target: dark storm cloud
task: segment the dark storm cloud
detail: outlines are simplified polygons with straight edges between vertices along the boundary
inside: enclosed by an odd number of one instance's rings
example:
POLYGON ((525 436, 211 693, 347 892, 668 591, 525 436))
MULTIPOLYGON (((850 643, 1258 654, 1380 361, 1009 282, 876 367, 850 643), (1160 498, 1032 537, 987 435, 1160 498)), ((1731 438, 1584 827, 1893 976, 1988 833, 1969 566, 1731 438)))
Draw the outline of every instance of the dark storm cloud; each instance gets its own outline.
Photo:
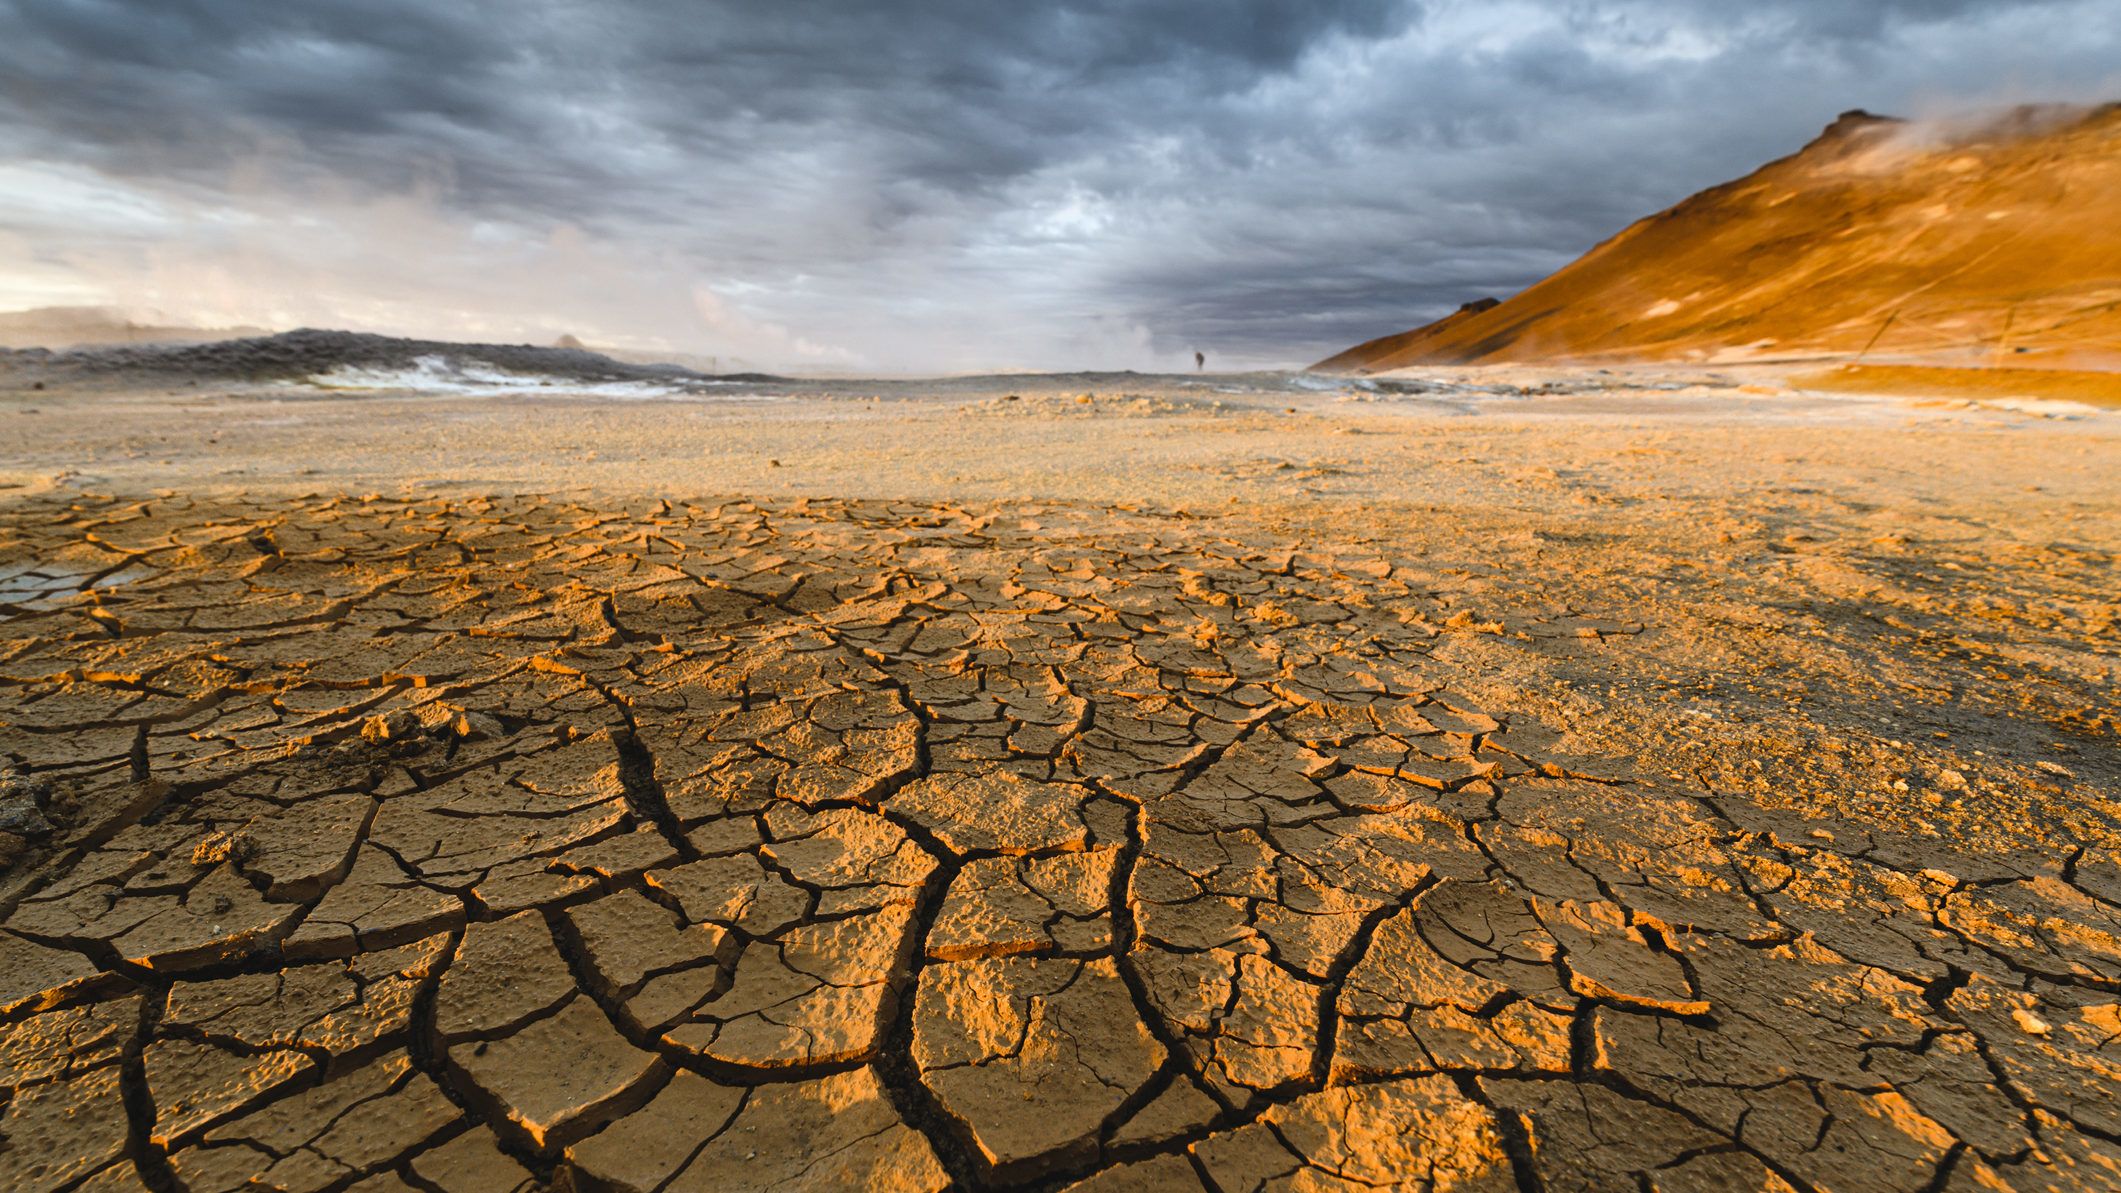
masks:
MULTIPOLYGON (((668 339, 699 320, 702 343, 763 338, 888 367, 1135 362, 1202 343, 1230 357, 1297 360, 1532 281, 1635 217, 1794 147, 1843 106, 2091 97, 2114 84, 2121 23, 2108 1, 1770 0, 1741 7, 1658 0, 1474 3, 1463 0, 1153 0, 1004 5, 989 2, 736 4, 571 0, 265 2, 225 0, 0 0, 0 153, 13 162, 79 170, 146 194, 179 193, 194 227, 257 224, 265 187, 290 207, 302 196, 389 262, 330 274, 354 318, 369 287, 414 318, 404 294, 456 292, 351 210, 413 192, 467 232, 450 268, 561 228, 577 230, 617 271, 587 284, 550 276, 552 318, 582 320, 631 271, 701 310, 658 325, 668 339)), ((299 240, 251 248, 247 259, 301 257, 299 240)))
POLYGON ((260 133, 287 133, 324 156, 362 165, 442 159, 473 183, 516 184, 530 165, 571 167, 570 183, 618 181, 626 167, 576 138, 633 133, 689 149, 743 151, 729 136, 880 134, 910 177, 940 186, 974 184, 1027 171, 1146 98, 1176 105, 1248 88, 1325 37, 1378 35, 1405 21, 1405 5, 1389 0, 1296 6, 1276 2, 1000 5, 986 2, 764 6, 536 1, 442 5, 401 0, 284 4, 203 0, 32 0, 4 5, 11 34, 0 48, 0 73, 28 131, 77 145, 117 167, 171 168, 177 154, 244 152, 260 133), (609 130, 596 126, 608 114, 627 123, 609 130))

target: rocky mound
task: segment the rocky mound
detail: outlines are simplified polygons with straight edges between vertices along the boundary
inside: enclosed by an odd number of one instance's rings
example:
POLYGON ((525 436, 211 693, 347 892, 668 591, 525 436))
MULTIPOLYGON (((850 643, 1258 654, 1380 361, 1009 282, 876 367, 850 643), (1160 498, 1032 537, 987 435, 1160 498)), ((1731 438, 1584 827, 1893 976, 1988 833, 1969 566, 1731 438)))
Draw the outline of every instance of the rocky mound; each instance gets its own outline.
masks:
POLYGON ((410 372, 437 361, 455 370, 474 369, 584 383, 639 381, 774 380, 765 374, 738 374, 715 377, 676 365, 630 363, 578 348, 429 341, 334 330, 300 329, 278 334, 205 343, 99 346, 59 352, 37 349, 0 353, 0 374, 12 373, 37 381, 116 378, 149 381, 189 380, 242 381, 298 380, 353 370, 375 373, 410 372))
POLYGON ((2121 103, 2095 108, 2026 107, 1983 121, 1940 126, 1847 112, 1802 150, 1637 223, 1516 297, 1484 310, 1466 310, 1416 331, 1369 342, 1313 367, 1327 371, 1374 372, 1413 365, 1578 360, 1744 360, 1850 358, 1957 365, 2088 368, 2121 367, 2121 103))

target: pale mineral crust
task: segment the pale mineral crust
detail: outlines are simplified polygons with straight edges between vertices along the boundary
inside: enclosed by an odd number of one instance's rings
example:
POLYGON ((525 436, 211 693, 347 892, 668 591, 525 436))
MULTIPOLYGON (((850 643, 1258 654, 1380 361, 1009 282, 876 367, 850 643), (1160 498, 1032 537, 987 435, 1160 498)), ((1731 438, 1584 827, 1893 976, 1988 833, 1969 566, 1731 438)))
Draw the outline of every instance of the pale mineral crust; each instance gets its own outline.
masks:
MULTIPOLYGON (((0 612, 0 749, 14 783, 38 782, 38 828, 0 880, 0 1187, 22 1190, 944 1190, 2023 1190, 2121 1187, 2121 800, 2055 762, 2045 771, 2076 810, 2033 828, 2021 801, 1947 831, 1969 780, 1935 777, 1898 812, 1830 816, 1821 781, 1764 790, 1773 744, 1657 756, 1585 739, 1547 698, 1532 712, 1497 697, 1497 652, 1656 651, 1657 607, 1544 607, 1364 542, 1191 516, 1067 505, 344 497, 114 498, 65 493, 0 505, 0 561, 18 581, 0 612)), ((1787 742, 1792 776, 1863 747, 1787 742)), ((2111 722, 2044 729, 2107 749, 2111 722)), ((2111 622, 2071 631, 2111 649, 2111 622)))

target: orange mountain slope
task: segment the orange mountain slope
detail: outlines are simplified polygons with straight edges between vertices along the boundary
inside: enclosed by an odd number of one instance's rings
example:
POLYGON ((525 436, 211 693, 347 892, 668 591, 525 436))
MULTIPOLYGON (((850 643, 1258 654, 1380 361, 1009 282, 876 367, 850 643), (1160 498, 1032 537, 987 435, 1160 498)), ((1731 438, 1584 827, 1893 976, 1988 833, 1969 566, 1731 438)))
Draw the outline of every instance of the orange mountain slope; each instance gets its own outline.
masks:
POLYGON ((1553 275, 1501 304, 1358 346, 1313 367, 1326 371, 1371 373, 1412 365, 1552 361, 1745 361, 1841 359, 1965 366, 2096 369, 2121 368, 2121 103, 2095 108, 2026 107, 1979 122, 1913 123, 1847 112, 1801 151, 1638 222, 1553 275))
POLYGON ((1373 339, 1311 366, 1313 370, 1322 372, 1369 371, 1365 367, 1369 361, 1395 358, 1419 352, 1427 344, 1474 317, 1499 305, 1499 299, 1484 298, 1463 305, 1450 315, 1412 330, 1373 339))

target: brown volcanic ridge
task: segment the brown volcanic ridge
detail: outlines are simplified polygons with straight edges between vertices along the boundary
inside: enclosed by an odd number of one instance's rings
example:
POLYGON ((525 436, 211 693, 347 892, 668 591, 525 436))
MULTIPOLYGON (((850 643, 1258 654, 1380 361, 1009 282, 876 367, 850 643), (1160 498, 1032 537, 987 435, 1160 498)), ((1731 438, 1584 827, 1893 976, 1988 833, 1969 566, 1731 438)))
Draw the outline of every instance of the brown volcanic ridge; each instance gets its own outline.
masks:
POLYGON ((1849 361, 1896 365, 2102 370, 2121 366, 2121 103, 2094 108, 2027 106, 1979 122, 1913 123, 1852 110, 1800 151, 1638 222, 1558 272, 1503 303, 1471 304, 1426 327, 1364 343, 1312 367, 1320 371, 1370 373, 1417 365, 1555 361, 1849 361))

